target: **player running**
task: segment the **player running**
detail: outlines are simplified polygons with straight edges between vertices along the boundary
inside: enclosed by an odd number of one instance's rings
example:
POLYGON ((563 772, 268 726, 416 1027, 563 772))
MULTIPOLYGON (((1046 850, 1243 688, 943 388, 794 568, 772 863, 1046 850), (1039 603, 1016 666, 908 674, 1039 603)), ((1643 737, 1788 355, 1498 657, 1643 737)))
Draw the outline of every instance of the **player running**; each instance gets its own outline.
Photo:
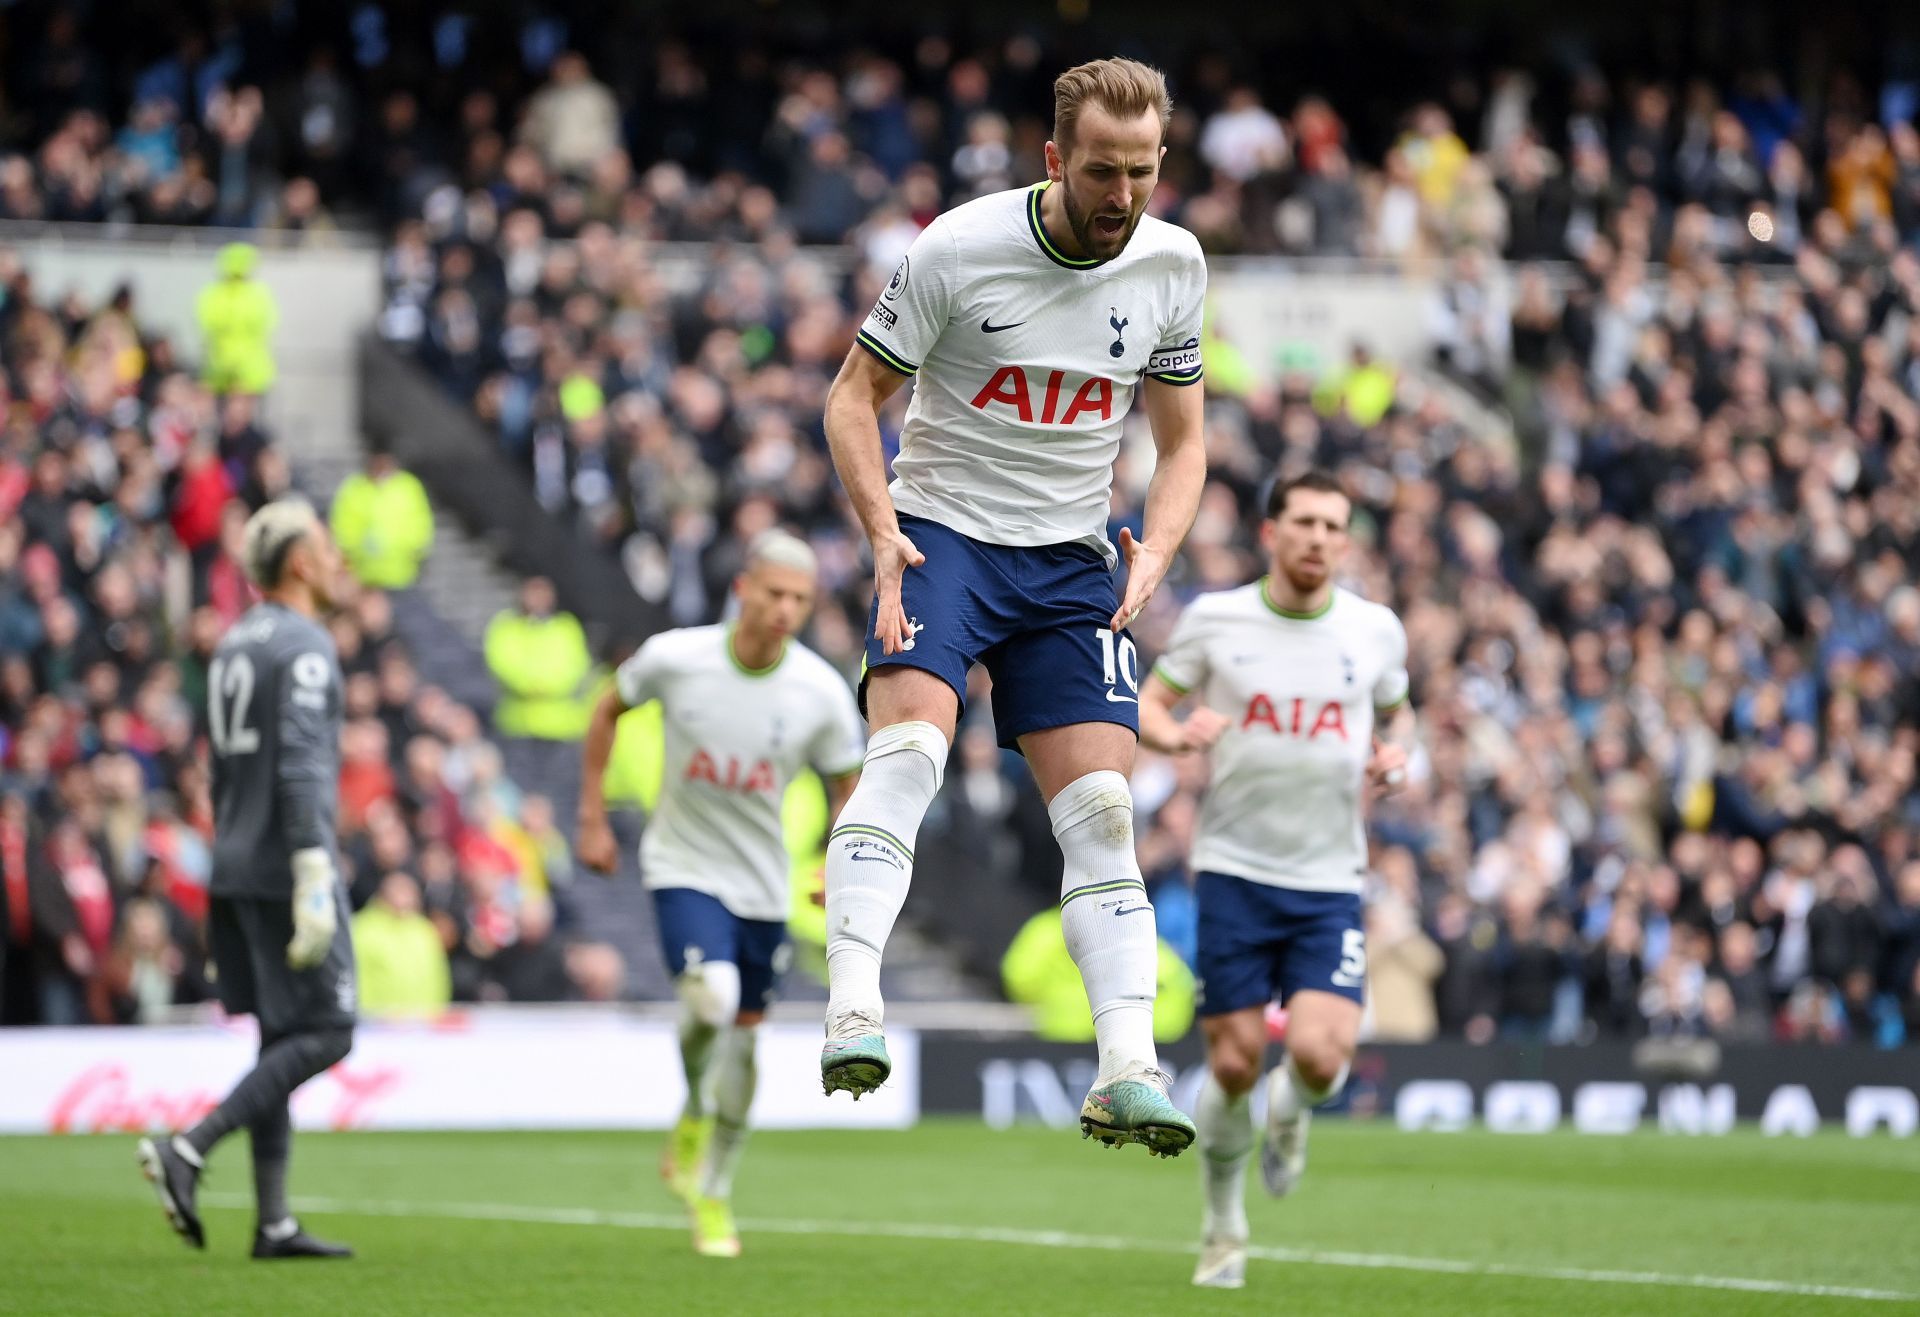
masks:
POLYGON ((658 698, 662 706, 666 751, 661 793, 640 847, 644 883, 652 891, 663 950, 681 1002, 680 1042, 689 1097, 668 1142, 661 1173, 691 1211, 696 1249, 705 1256, 735 1257, 741 1249, 730 1206, 731 1184, 744 1146, 756 1079, 755 1036, 787 961, 788 859, 780 812, 787 785, 803 767, 812 767, 827 784, 830 812, 838 814, 858 777, 864 733, 847 683, 824 659, 790 639, 806 622, 814 601, 818 568, 811 548, 793 536, 775 530, 756 539, 734 588, 740 607, 736 623, 660 632, 618 669, 613 689, 598 703, 585 741, 578 856, 600 872, 612 871, 618 854, 605 814, 603 782, 617 720, 623 712, 658 698))
POLYGON ((938 218, 919 235, 873 308, 829 395, 825 426, 838 473, 872 544, 876 578, 861 699, 872 729, 863 777, 830 839, 826 869, 831 996, 821 1068, 826 1091, 871 1092, 889 1075, 879 977, 883 949, 908 890, 918 828, 939 786, 974 662, 992 674, 998 737, 1026 755, 1065 858, 1061 905, 1066 941, 1088 988, 1101 1064, 1081 1114, 1082 1133, 1172 1156, 1192 1143, 1194 1124, 1169 1101, 1152 1036, 1157 930, 1135 857, 1129 781, 1137 734, 1137 655, 1125 628, 1151 595, 1194 517, 1205 476, 1199 343, 1207 270, 1193 236, 1144 213, 1156 184, 1171 104, 1162 74, 1144 64, 1114 58, 1077 66, 1058 77, 1045 183, 974 200, 938 218), (1140 539, 1120 533, 1129 576, 1124 600, 1116 601, 1107 526, 1112 468, 1136 387, 1142 392, 1158 455, 1140 539), (917 380, 889 487, 876 414, 909 376, 917 380))
POLYGON ((1192 860, 1199 904, 1198 955, 1209 1069, 1197 1110, 1206 1190, 1202 1253, 1194 1284, 1235 1289, 1243 1284, 1248 1232, 1242 1194, 1254 1134, 1249 1095, 1264 1064, 1267 1004, 1277 998, 1288 1010, 1286 1059, 1267 1080, 1267 1122, 1261 1161, 1264 1185, 1276 1197, 1290 1192, 1304 1170, 1310 1110, 1341 1091, 1361 1020, 1366 959, 1360 898, 1368 859, 1362 812, 1366 796, 1399 786, 1413 732, 1404 630, 1392 611, 1333 585, 1348 543, 1351 504, 1330 475, 1311 473, 1275 487, 1260 531, 1271 573, 1256 584, 1201 597, 1188 608, 1146 684, 1141 706, 1142 742, 1175 755, 1213 748, 1213 780, 1201 814, 1192 860), (1190 696, 1199 702, 1182 721, 1172 711, 1190 696))
POLYGON ((207 936, 220 999, 227 1012, 258 1018, 259 1062, 212 1112, 186 1133, 138 1142, 138 1160, 176 1231, 194 1247, 206 1247, 196 1194, 205 1159, 219 1141, 243 1127, 250 1135, 257 1219, 253 1258, 350 1258, 352 1250, 308 1236, 289 1211, 286 1182, 291 1136, 289 1097, 303 1082, 342 1060, 352 1047, 357 991, 344 888, 337 874, 335 823, 343 697, 335 646, 319 618, 334 607, 344 561, 325 526, 304 500, 284 499, 262 507, 244 526, 244 568, 265 597, 228 631, 214 652, 208 676, 208 720, 215 833, 207 936))

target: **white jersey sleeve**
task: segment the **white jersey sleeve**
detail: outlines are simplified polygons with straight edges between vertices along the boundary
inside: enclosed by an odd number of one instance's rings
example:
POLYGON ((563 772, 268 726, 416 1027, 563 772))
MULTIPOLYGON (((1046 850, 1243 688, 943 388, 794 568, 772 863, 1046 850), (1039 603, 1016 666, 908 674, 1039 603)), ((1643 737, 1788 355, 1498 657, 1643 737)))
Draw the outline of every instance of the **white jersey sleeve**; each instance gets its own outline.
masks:
POLYGON ((865 727, 852 692, 838 674, 823 663, 827 677, 822 683, 822 722, 808 748, 808 763, 822 778, 840 778, 861 769, 865 752, 865 727))
POLYGON ((1382 649, 1383 666, 1373 686, 1372 696, 1375 710, 1385 712, 1395 710, 1406 701, 1410 693, 1410 678, 1407 670, 1408 642, 1404 626, 1398 617, 1389 611, 1381 610, 1384 616, 1382 649))
POLYGON ((914 375, 949 322, 958 269, 957 247, 949 224, 943 216, 929 225, 916 238, 873 307, 857 338, 860 344, 884 364, 905 375, 914 375))
POLYGON ((674 633, 660 633, 647 641, 615 670, 615 687, 624 705, 629 709, 637 708, 659 697, 667 666, 667 655, 671 645, 667 638, 674 633))
POLYGON ((1167 301, 1169 317, 1158 336, 1157 344, 1147 363, 1146 376, 1164 383, 1181 386, 1196 384, 1202 381, 1201 336, 1207 285, 1207 270, 1203 260, 1189 260, 1178 265, 1171 277, 1171 291, 1167 301))
POLYGON ((1185 696, 1201 688, 1208 679, 1208 648, 1206 644, 1206 597, 1195 601, 1182 613, 1169 640, 1168 649, 1153 666, 1152 673, 1180 695, 1185 696))

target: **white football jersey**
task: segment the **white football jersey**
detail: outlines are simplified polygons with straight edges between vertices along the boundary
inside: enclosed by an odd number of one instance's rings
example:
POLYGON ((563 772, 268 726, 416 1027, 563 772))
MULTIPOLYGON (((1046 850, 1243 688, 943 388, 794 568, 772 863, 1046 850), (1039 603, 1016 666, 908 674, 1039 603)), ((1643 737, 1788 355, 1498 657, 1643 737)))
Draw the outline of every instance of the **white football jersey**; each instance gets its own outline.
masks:
POLYGON ((642 879, 648 888, 683 887, 708 892, 740 918, 783 921, 787 918, 789 863, 780 817, 787 784, 806 766, 830 779, 858 770, 864 753, 864 727, 848 684, 823 658, 791 641, 779 661, 759 673, 741 668, 730 647, 731 627, 723 624, 667 631, 650 638, 615 674, 620 698, 630 707, 661 700, 666 754, 660 796, 641 843, 642 879))
POLYGON ((1230 721, 1212 753, 1212 782, 1201 812, 1192 863, 1195 872, 1214 871, 1276 886, 1318 891, 1361 892, 1367 861, 1363 816, 1365 766, 1370 758, 1376 711, 1395 709, 1409 694, 1406 633, 1393 611, 1337 587, 1325 609, 1313 617, 1284 612, 1271 603, 1264 579, 1251 585, 1199 597, 1188 607, 1153 672, 1179 693, 1190 693, 1230 721))
POLYGON ((927 518, 983 542, 1019 547, 1086 541, 1113 555, 1105 539, 1112 470, 1136 386, 1144 376, 1186 386, 1201 381, 1200 339, 1207 272, 1196 238, 1178 227, 1144 214, 1122 253, 1109 261, 1067 259, 1053 246, 1039 219, 1044 184, 978 198, 940 216, 917 237, 858 334, 858 342, 887 366, 916 378, 890 486, 896 511, 927 518))

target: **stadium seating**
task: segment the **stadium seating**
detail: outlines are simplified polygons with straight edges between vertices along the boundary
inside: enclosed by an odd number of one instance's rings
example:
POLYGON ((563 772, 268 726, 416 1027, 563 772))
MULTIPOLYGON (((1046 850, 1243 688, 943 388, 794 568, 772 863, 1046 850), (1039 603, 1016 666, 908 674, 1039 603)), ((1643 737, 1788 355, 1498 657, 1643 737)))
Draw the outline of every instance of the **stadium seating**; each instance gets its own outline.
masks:
MULTIPOLYGON (((168 343, 143 336, 130 294, 102 306, 42 304, 7 252, 0 258, 9 275, 0 337, 10 419, 0 478, 6 811, 5 976, 0 1005, 6 1023, 148 1022, 209 995, 202 938, 212 827, 202 740, 207 659, 219 634, 251 600, 236 558, 238 530, 251 508, 289 491, 287 460, 247 399, 219 400, 174 363, 168 343)), ((459 1000, 617 996, 625 978, 620 960, 569 926, 569 850, 544 799, 507 781, 477 714, 421 679, 396 631, 390 597, 366 588, 331 625, 348 675, 340 835, 357 901, 409 902, 435 930, 408 954, 438 959, 459 1000)))

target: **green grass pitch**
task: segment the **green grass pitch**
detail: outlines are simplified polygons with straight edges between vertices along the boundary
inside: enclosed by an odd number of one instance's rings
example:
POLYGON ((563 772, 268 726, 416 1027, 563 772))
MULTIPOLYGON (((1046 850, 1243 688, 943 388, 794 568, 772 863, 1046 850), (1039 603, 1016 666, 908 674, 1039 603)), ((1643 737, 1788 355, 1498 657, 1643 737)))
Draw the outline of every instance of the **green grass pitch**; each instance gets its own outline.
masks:
POLYGON ((699 1259, 655 1170, 662 1137, 654 1134, 371 1134, 298 1136, 293 1173, 296 1200, 315 1232, 354 1243, 362 1256, 348 1264, 255 1264, 244 1256, 252 1228, 245 1138, 216 1152, 207 1189, 210 1251, 192 1253, 168 1232, 123 1137, 0 1138, 0 1313, 492 1313, 1080 1313, 1735 1313, 1920 1312, 1920 1140, 1764 1139, 1750 1130, 1719 1138, 1404 1134, 1388 1126, 1324 1120, 1315 1126, 1312 1170, 1291 1200, 1250 1199, 1255 1254, 1243 1292, 1194 1291, 1188 1284, 1200 1202, 1197 1157, 1153 1162, 1137 1149, 1109 1153, 1066 1132, 932 1120, 909 1132, 757 1134, 735 1187, 746 1255, 735 1262, 699 1259))

